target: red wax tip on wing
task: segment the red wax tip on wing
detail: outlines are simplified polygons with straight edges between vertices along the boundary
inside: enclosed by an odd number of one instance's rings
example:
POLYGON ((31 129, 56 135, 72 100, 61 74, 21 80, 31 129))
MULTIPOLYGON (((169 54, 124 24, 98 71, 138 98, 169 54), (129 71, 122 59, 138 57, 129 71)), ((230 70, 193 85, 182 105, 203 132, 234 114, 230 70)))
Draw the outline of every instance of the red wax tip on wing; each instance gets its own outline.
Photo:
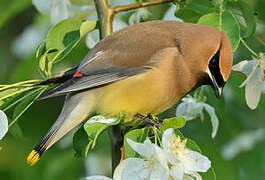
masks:
POLYGON ((72 76, 74 77, 79 77, 83 76, 82 73, 81 75, 79 71, 72 76))

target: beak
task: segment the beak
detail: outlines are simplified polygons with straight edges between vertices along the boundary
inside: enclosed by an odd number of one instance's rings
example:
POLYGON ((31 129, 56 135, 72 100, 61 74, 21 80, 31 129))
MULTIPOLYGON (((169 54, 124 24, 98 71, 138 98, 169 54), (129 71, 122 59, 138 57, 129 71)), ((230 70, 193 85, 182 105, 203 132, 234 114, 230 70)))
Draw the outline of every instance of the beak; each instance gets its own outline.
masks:
POLYGON ((224 86, 223 88, 223 86, 219 86, 215 78, 208 69, 208 72, 207 72, 211 80, 211 85, 214 91, 217 98, 220 98, 222 95, 224 86))

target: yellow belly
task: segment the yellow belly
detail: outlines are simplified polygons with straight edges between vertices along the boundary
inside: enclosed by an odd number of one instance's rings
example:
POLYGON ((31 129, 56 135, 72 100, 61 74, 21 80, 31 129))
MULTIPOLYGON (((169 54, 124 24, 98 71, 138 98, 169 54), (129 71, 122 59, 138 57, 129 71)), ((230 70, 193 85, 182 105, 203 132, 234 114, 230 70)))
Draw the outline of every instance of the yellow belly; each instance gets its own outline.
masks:
POLYGON ((175 104, 177 99, 176 92, 174 87, 174 83, 172 78, 172 74, 165 73, 161 73, 161 70, 155 69, 145 73, 119 81, 101 88, 101 95, 97 104, 97 111, 101 114, 109 115, 114 116, 124 111, 127 115, 126 121, 130 121, 131 118, 137 113, 144 115, 150 113, 154 115, 158 114, 169 108, 175 104))

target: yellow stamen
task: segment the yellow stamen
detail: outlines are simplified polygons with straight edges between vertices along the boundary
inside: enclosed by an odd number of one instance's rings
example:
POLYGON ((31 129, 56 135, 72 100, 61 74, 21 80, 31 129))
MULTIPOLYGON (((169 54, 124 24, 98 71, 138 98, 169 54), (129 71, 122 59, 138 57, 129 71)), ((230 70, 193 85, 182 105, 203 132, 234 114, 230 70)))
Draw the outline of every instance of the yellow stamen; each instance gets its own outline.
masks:
POLYGON ((28 155, 27 159, 28 165, 29 163, 32 167, 39 159, 39 153, 38 153, 34 150, 28 155))
POLYGON ((168 145, 171 150, 171 152, 175 153, 173 154, 178 154, 183 152, 186 148, 187 139, 183 140, 182 141, 180 137, 175 135, 176 134, 172 134, 171 136, 171 140, 169 142, 168 140, 168 145))

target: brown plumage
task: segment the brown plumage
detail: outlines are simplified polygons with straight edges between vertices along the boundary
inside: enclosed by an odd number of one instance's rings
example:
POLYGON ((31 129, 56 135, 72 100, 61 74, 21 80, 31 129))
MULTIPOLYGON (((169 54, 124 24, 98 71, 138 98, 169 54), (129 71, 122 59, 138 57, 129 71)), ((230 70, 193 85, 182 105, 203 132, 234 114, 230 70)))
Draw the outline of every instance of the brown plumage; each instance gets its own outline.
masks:
POLYGON ((152 21, 131 26, 122 30, 115 32, 98 43, 88 54, 81 63, 78 68, 70 71, 64 75, 44 82, 42 84, 54 83, 59 85, 52 90, 45 93, 40 99, 66 94, 68 94, 63 110, 55 123, 43 139, 28 158, 29 164, 34 164, 36 160, 36 154, 39 156, 69 131, 82 122, 93 113, 115 116, 121 112, 125 112, 127 116, 124 123, 130 123, 133 116, 137 113, 145 115, 149 113, 156 115, 171 107, 186 94, 197 87, 204 84, 211 85, 214 89, 216 96, 220 97, 226 80, 228 79, 232 65, 232 50, 228 39, 224 32, 220 32, 212 27, 173 21, 152 21))

